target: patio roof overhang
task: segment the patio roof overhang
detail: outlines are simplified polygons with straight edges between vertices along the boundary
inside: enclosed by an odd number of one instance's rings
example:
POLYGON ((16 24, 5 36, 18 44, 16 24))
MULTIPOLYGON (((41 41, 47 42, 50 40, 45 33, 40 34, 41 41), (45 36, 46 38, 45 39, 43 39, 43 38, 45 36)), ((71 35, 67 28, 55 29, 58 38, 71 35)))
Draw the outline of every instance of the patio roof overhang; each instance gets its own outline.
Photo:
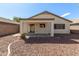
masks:
POLYGON ((30 18, 32 19, 28 19, 25 21, 23 22, 50 22, 54 21, 54 18, 30 18))
POLYGON ((25 20, 54 20, 56 18, 28 18, 25 20))

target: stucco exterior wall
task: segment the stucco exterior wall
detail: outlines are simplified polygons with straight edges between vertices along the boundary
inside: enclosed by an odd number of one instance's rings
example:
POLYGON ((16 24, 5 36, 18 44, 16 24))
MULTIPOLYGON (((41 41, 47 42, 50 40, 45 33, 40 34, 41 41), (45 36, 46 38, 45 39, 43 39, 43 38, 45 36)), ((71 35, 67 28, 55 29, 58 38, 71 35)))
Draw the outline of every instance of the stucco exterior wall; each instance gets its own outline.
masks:
POLYGON ((69 34, 70 32, 70 22, 68 21, 66 21, 60 18, 50 14, 45 13, 34 17, 32 18, 54 18, 54 24, 65 24, 65 29, 54 29, 54 33, 57 34, 55 33, 60 34, 69 34))
POLYGON ((32 18, 54 18, 54 16, 50 14, 46 13, 39 15, 32 18))
POLYGON ((20 32, 21 34, 26 33, 28 33, 30 29, 29 26, 30 25, 26 22, 22 21, 20 23, 20 32))
POLYGON ((19 24, 15 24, 3 22, 0 22, 0 36, 6 35, 14 33, 18 33, 19 31, 19 24))
POLYGON ((39 20, 33 20, 31 19, 31 20, 27 20, 22 23, 21 23, 21 30, 20 30, 21 33, 28 33, 29 32, 29 26, 28 25, 29 22, 32 22, 33 23, 34 22, 38 23, 35 25, 35 33, 43 33, 44 34, 44 33, 51 33, 51 28, 53 28, 52 31, 53 34, 69 34, 70 33, 70 22, 68 21, 63 20, 63 19, 56 16, 46 13, 37 16, 39 16, 31 17, 35 19, 36 18, 36 19, 39 19, 39 20), (54 29, 54 24, 65 24, 65 29, 54 29), (39 28, 39 23, 45 22, 46 23, 46 28, 45 29, 44 28, 39 28), (53 25, 51 25, 51 22, 53 22, 53 25), (50 20, 51 17, 53 20, 50 20), (44 19, 44 20, 40 20, 40 19, 44 19), (46 19, 48 18, 48 20, 45 20, 46 19), (46 18, 44 19, 44 18, 46 18), (52 26, 52 27, 51 27, 52 26))
POLYGON ((49 27, 51 27, 50 23, 44 23, 42 24, 45 24, 45 28, 40 28, 40 25, 41 23, 37 23, 39 24, 35 24, 35 33, 38 34, 36 33, 43 34, 49 34, 51 30, 51 28, 49 27))
POLYGON ((55 17, 54 24, 65 24, 65 29, 55 29, 54 32, 56 34, 69 34, 70 32, 70 22, 64 20, 57 17, 55 17))
MULTIPOLYGON (((23 33, 29 33, 30 32, 30 28, 29 24, 35 24, 35 34, 47 34, 51 33, 51 22, 47 21, 49 22, 41 22, 37 21, 39 22, 21 22, 20 27, 20 31, 21 35, 23 33), (45 28, 40 28, 40 24, 43 24, 41 23, 45 24, 45 28)), ((54 30, 54 29, 53 28, 53 30, 54 30)))

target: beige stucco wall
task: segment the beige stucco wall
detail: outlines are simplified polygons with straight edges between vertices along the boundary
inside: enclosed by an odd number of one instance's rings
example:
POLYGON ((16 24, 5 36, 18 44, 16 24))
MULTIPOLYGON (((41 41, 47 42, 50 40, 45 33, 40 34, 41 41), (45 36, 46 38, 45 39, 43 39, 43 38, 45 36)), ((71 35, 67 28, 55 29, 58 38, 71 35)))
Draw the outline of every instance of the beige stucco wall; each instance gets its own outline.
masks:
POLYGON ((40 28, 40 24, 42 23, 39 23, 35 24, 35 33, 44 34, 49 34, 51 30, 50 26, 51 28, 51 24, 49 23, 45 23, 45 28, 40 28))
POLYGON ((29 32, 29 28, 28 23, 30 22, 34 23, 33 22, 39 23, 38 24, 36 24, 35 28, 36 26, 35 30, 36 32, 34 33, 50 33, 51 31, 51 27, 52 29, 52 33, 54 34, 58 33, 56 34, 69 34, 70 32, 70 22, 68 21, 66 21, 60 18, 50 14, 45 13, 34 17, 32 18, 56 18, 53 20, 30 20, 22 21, 20 25, 20 32, 23 33, 28 33, 29 32), (54 29, 54 24, 65 24, 65 29, 54 29), (39 24, 41 22, 42 24, 42 22, 46 22, 46 28, 45 29, 41 28, 39 28, 39 24), (51 22, 53 22, 52 28, 51 26, 51 22), (47 22, 48 22, 48 23, 47 24, 47 22))
POLYGON ((55 17, 54 25, 55 24, 65 24, 65 29, 56 29, 55 28, 54 33, 62 34, 66 33, 64 34, 69 34, 70 32, 70 22, 69 22, 57 17, 55 17))
POLYGON ((24 21, 21 21, 20 24, 20 32, 21 34, 30 32, 29 31, 27 31, 31 29, 27 27, 29 27, 28 22, 24 21))
POLYGON ((54 23, 55 24, 65 24, 65 29, 56 29, 55 28, 54 33, 62 34, 66 33, 69 34, 70 32, 70 22, 68 21, 66 21, 60 18, 50 14, 46 13, 39 15, 32 18, 55 18, 54 23))
POLYGON ((3 22, 0 22, 0 36, 1 36, 14 33, 18 33, 19 31, 19 24, 15 24, 3 22))
MULTIPOLYGON (((52 21, 45 20, 43 21, 37 20, 39 21, 21 21, 20 26, 20 31, 21 35, 23 33, 28 33, 30 29, 29 23, 30 24, 35 24, 35 33, 38 34, 46 34, 47 32, 47 34, 51 32, 51 26, 51 22, 54 22, 52 21), (40 26, 38 26, 42 23, 45 23, 46 27, 44 28, 40 28, 40 26)), ((53 32, 54 30, 55 29, 52 30, 53 32)))
POLYGON ((32 18, 53 18, 55 17, 50 14, 46 13, 39 15, 32 18))

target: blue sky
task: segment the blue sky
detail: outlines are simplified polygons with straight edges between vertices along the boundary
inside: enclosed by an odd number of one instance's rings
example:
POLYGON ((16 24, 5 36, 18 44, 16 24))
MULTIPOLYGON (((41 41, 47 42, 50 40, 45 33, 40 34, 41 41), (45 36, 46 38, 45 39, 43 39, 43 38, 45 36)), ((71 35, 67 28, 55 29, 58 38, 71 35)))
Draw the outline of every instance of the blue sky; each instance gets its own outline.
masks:
POLYGON ((7 3, 3 4, 4 3, 0 4, 0 17, 11 18, 15 16, 18 17, 27 18, 32 16, 36 14, 44 11, 48 11, 61 16, 62 15, 69 12, 71 14, 67 16, 65 16, 65 18, 70 19, 79 18, 79 4, 73 3, 68 4, 70 3, 34 3, 36 4, 32 3, 15 3, 17 4, 13 3, 7 3))

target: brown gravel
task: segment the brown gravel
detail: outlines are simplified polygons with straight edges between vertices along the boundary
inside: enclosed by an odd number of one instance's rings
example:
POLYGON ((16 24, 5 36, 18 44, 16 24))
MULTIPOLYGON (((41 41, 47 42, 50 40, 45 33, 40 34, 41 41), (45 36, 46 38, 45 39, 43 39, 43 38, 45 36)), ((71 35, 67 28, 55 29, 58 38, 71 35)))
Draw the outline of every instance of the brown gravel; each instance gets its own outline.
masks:
POLYGON ((42 38, 39 37, 35 38, 37 37, 32 38, 34 37, 28 39, 27 42, 26 42, 22 40, 21 40, 18 42, 12 45, 11 50, 11 55, 14 56, 73 56, 71 55, 75 56, 79 55, 79 34, 73 34, 69 35, 57 35, 53 38, 49 37, 40 37, 42 38))
POLYGON ((7 48, 9 44, 10 43, 17 39, 18 38, 11 36, 13 35, 8 35, 10 36, 0 37, 0 56, 6 56, 8 51, 7 52, 7 48))
MULTIPOLYGON (((11 56, 79 56, 79 34, 72 34, 70 35, 55 35, 55 37, 51 38, 53 37, 34 37, 30 38, 25 42, 24 40, 20 40, 12 45, 11 48, 11 56)), ((10 42, 12 42, 18 38, 12 36, 11 34, 10 36, 8 36, 0 38, 0 55, 6 55, 7 53, 7 47, 10 42)))

